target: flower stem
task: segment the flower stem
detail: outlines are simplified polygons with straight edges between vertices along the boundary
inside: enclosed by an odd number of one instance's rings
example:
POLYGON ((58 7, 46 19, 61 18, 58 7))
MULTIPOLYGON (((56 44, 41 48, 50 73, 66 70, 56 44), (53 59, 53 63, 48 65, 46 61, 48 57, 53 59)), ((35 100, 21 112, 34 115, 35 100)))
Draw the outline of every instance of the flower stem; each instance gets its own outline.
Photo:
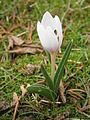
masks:
POLYGON ((49 55, 51 55, 51 79, 53 80, 54 79, 55 69, 55 63, 56 57, 56 53, 53 52, 49 55))

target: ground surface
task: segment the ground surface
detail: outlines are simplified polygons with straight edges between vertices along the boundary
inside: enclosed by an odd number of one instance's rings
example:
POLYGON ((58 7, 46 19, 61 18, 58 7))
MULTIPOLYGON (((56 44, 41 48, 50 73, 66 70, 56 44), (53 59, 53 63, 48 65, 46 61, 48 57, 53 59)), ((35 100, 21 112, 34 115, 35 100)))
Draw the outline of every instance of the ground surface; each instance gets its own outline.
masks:
MULTIPOLYGON (((25 0, 13 0, 15 1, 10 0, 4 1, 6 0, 1 0, 0 3, 0 101, 6 102, 5 103, 5 105, 11 103, 13 98, 13 92, 15 92, 19 95, 21 94, 20 85, 28 83, 32 84, 38 81, 43 79, 42 74, 39 70, 35 71, 32 75, 28 75, 26 72, 25 73, 27 64, 31 64, 40 65, 41 63, 45 64, 45 60, 44 60, 46 57, 45 53, 35 53, 34 55, 30 54, 26 54, 20 55, 22 54, 14 55, 13 59, 10 55, 8 49, 8 38, 10 34, 14 35, 15 36, 20 36, 24 41, 28 41, 31 42, 30 39, 30 31, 28 26, 33 25, 32 42, 35 43, 37 42, 40 43, 36 30, 36 24, 39 19, 40 21, 42 17, 44 13, 44 12, 48 10, 53 16, 57 14, 60 18, 62 22, 63 26, 63 30, 64 36, 62 48, 62 56, 68 43, 72 38, 74 42, 73 47, 73 48, 66 66, 66 71, 63 80, 64 81, 66 86, 68 86, 66 92, 67 102, 57 107, 57 106, 53 108, 53 107, 48 105, 43 107, 42 105, 37 105, 35 101, 31 101, 31 100, 28 95, 25 96, 21 102, 21 104, 28 103, 28 108, 22 109, 19 110, 19 115, 25 112, 25 110, 29 111, 30 112, 31 110, 31 113, 29 113, 29 118, 24 118, 24 119, 29 119, 42 120, 55 118, 55 117, 64 113, 65 112, 69 112, 69 117, 74 118, 82 118, 89 119, 90 109, 86 111, 83 113, 77 109, 77 104, 79 104, 78 107, 82 107, 87 99, 86 93, 81 93, 83 99, 72 93, 68 92, 69 89, 82 89, 87 91, 87 86, 90 87, 90 1, 88 0, 25 0)), ((11 111, 7 113, 0 117, 0 120, 11 120, 13 115, 13 111, 11 111)), ((61 57, 57 57, 57 65, 61 58, 61 57)), ((23 118, 24 117, 18 117, 18 119, 23 119, 23 118)), ((49 64, 45 66, 49 66, 49 64)), ((90 93, 89 91, 89 95, 90 97, 90 93)))

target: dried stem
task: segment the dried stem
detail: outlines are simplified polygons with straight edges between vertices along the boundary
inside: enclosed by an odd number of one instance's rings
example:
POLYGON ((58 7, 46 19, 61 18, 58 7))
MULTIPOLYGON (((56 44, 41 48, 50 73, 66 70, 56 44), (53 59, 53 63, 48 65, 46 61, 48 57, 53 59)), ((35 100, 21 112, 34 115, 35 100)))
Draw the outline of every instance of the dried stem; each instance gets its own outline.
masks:
POLYGON ((64 95, 65 89, 63 83, 63 81, 61 79, 59 86, 59 91, 61 99, 62 99, 63 103, 66 103, 66 99, 65 94, 64 95))
POLYGON ((13 119, 11 120, 15 120, 15 119, 17 112, 19 104, 21 97, 21 96, 17 99, 14 112, 13 117, 13 119))

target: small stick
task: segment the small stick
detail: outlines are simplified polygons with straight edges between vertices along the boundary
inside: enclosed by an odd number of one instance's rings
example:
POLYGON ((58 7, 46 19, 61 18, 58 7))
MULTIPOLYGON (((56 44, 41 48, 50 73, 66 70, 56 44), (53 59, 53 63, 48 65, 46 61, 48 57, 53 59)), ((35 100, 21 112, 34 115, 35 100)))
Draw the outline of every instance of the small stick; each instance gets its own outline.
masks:
MULTIPOLYGON (((53 102, 52 102, 45 100, 43 100, 39 101, 47 104, 51 104, 52 103, 53 105, 53 102)), ((60 102, 55 102, 55 104, 59 104, 58 105, 62 103, 60 102)))
POLYGON ((14 112, 13 117, 13 119, 11 120, 15 120, 16 114, 18 109, 20 98, 21 100, 21 96, 17 99, 14 112))

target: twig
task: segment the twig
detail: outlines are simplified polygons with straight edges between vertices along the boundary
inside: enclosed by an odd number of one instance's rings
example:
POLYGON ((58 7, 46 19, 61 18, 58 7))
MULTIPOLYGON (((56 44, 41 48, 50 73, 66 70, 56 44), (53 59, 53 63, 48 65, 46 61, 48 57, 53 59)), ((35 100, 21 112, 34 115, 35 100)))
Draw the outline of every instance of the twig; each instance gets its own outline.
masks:
POLYGON ((27 33, 27 31, 25 31, 21 33, 16 36, 19 37, 27 33))
POLYGON ((68 93, 69 91, 72 95, 73 94, 82 99, 84 99, 81 95, 71 90, 68 90, 68 93))
MULTIPOLYGON (((43 100, 41 100, 40 103, 52 104, 54 103, 49 101, 43 100)), ((62 103, 60 102, 55 102, 55 104, 60 105, 62 103)))
POLYGON ((72 91, 84 92, 85 94, 85 91, 81 89, 69 89, 72 91))
POLYGON ((13 119, 11 120, 15 120, 16 115, 18 108, 21 98, 23 98, 27 91, 27 89, 30 85, 31 84, 27 84, 27 86, 23 85, 20 86, 22 93, 23 94, 19 96, 18 97, 16 93, 14 93, 13 100, 13 101, 15 105, 14 114, 13 115, 13 119))
POLYGON ((22 97, 19 97, 16 103, 15 110, 14 109, 13 119, 11 120, 15 120, 16 115, 19 104, 20 98, 22 97))
POLYGON ((79 108, 81 112, 82 111, 83 112, 89 109, 90 109, 90 105, 86 105, 88 106, 84 106, 83 108, 79 108))
POLYGON ((90 115, 87 114, 77 109, 78 112, 89 118, 90 118, 90 115))

